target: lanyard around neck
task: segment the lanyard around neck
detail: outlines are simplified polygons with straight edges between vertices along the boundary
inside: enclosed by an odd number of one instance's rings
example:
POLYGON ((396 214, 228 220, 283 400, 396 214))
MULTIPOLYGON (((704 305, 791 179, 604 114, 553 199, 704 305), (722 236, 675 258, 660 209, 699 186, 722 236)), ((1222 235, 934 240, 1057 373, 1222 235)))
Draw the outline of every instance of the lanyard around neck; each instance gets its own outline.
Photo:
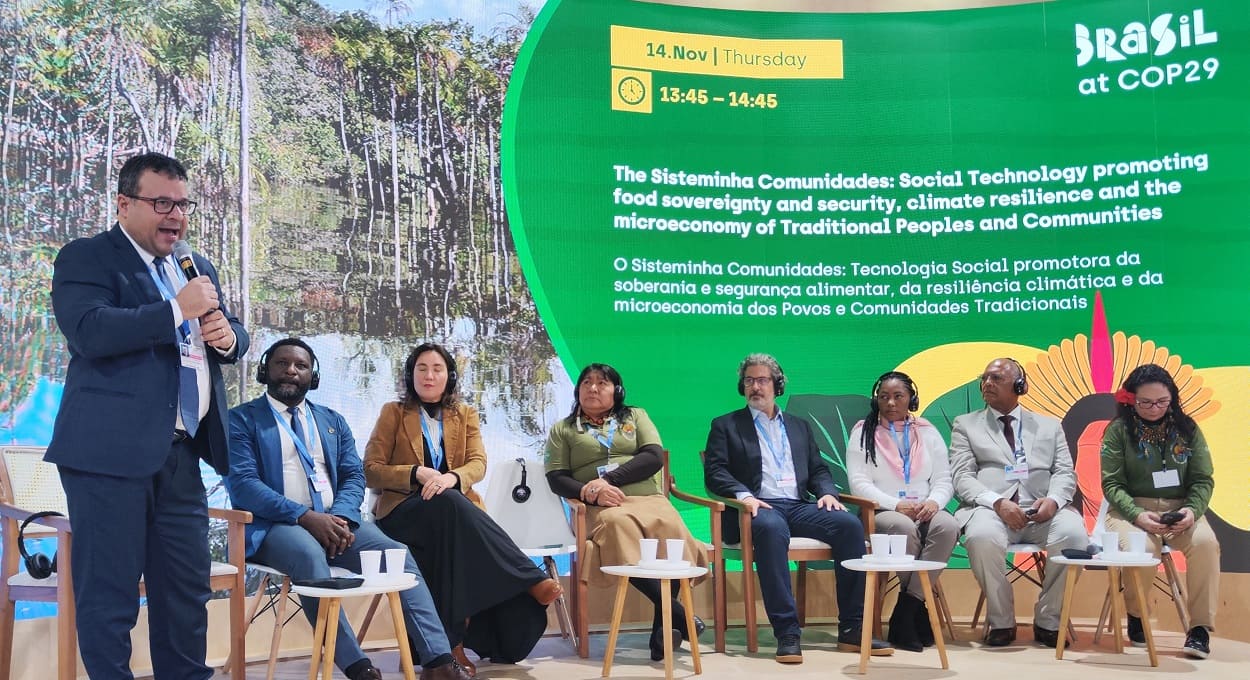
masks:
MULTIPOLYGON (((163 300, 170 301, 174 300, 176 296, 175 292, 170 290, 164 283, 165 279, 156 269, 154 263, 149 263, 149 270, 152 274, 154 282, 163 300)), ((191 330, 190 325, 188 320, 184 319, 179 328, 183 342, 189 341, 191 330)), ((180 269, 178 273, 179 280, 185 285, 187 282, 180 269)), ((164 267, 164 259, 162 258, 161 263, 162 270, 164 267)))
POLYGON ((419 411, 423 436, 430 454, 431 467, 437 470, 441 469, 444 458, 442 437, 443 433, 442 420, 428 417, 423 408, 419 411), (429 424, 430 420, 435 423, 434 427, 437 431, 437 436, 434 435, 429 424))
MULTIPOLYGON (((277 410, 272 403, 268 403, 278 424, 292 440, 306 472, 310 478, 315 474, 315 464, 310 451, 309 443, 297 436, 288 422, 285 414, 277 410)), ((305 412, 308 425, 305 431, 307 436, 311 438, 316 426, 309 404, 306 400, 302 407, 305 412)))
POLYGON ((910 446, 910 437, 911 419, 905 419, 901 435, 901 442, 895 427, 893 421, 888 421, 888 427, 892 437, 899 448, 900 455, 903 463, 903 472, 905 484, 910 484, 911 469, 910 446))
POLYGON ((754 419, 754 423, 761 440, 765 443, 769 450, 771 456, 778 469, 784 468, 786 463, 786 454, 789 450, 788 441, 788 434, 784 422, 784 417, 779 410, 776 419, 780 430, 781 438, 780 452, 776 446, 775 446, 767 430, 761 422, 760 419, 763 415, 754 419))

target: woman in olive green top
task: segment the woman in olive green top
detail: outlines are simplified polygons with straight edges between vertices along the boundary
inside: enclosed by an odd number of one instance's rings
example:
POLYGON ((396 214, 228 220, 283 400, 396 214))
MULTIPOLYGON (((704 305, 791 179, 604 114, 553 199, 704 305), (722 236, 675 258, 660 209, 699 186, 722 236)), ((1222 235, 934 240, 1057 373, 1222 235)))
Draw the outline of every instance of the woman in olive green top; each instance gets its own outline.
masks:
MULTIPOLYGON (((1215 534, 1204 517, 1214 489, 1212 458, 1205 439, 1194 420, 1184 412, 1176 385, 1171 375, 1159 365, 1147 364, 1132 370, 1117 393, 1118 415, 1105 431, 1101 453, 1102 487, 1109 506, 1106 529, 1120 535, 1120 548, 1127 548, 1126 532, 1140 530, 1148 535, 1148 549, 1158 557, 1162 543, 1185 554, 1187 565, 1187 604, 1192 623, 1182 651, 1193 658, 1206 658, 1209 654, 1209 635, 1217 609, 1220 571, 1220 548, 1215 534)), ((1128 579, 1125 586, 1128 615, 1128 634, 1134 645, 1146 646, 1140 619, 1142 608, 1134 579, 1128 579)), ((1153 583, 1155 567, 1141 569, 1140 583, 1153 583)))
MULTIPOLYGON (((547 479, 553 492, 563 497, 579 499, 586 503, 590 549, 583 554, 581 579, 600 586, 614 585, 614 581, 599 570, 602 565, 632 565, 640 562, 640 538, 685 539, 682 558, 698 566, 707 566, 705 545, 694 539, 661 489, 662 445, 657 431, 644 409, 624 405, 625 392, 619 373, 609 365, 595 363, 582 370, 575 387, 572 414, 552 426, 546 446, 547 479)), ((684 631, 685 612, 674 591, 664 595, 672 600, 673 631, 661 631, 661 589, 656 579, 630 579, 631 584, 655 605, 650 648, 652 660, 663 660, 663 634, 671 635, 674 649, 703 630, 703 622, 696 617, 696 631, 684 631)))

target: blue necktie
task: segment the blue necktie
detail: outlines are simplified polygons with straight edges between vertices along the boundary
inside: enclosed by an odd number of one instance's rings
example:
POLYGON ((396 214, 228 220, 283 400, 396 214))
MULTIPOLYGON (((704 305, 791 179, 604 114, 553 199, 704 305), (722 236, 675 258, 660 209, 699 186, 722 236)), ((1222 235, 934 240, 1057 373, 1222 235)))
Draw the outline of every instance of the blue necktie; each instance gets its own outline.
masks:
MULTIPOLYGON (((198 378, 195 369, 182 364, 180 359, 179 384, 179 406, 184 428, 190 436, 194 437, 198 428, 199 418, 199 401, 198 378)), ((155 268, 162 282, 170 293, 174 293, 174 288, 164 268, 164 259, 159 257, 154 259, 155 268)), ((185 319, 180 329, 183 342, 190 344, 190 325, 185 319)))
MULTIPOLYGON (((305 444, 305 448, 311 459, 312 448, 305 434, 301 420, 298 407, 291 407, 287 410, 291 417, 292 431, 301 443, 305 444)), ((317 489, 313 481, 315 470, 308 461, 304 461, 304 466, 308 476, 313 510, 319 512, 324 512, 324 505, 321 494, 317 489)), ((297 446, 297 455, 300 455, 297 446)))

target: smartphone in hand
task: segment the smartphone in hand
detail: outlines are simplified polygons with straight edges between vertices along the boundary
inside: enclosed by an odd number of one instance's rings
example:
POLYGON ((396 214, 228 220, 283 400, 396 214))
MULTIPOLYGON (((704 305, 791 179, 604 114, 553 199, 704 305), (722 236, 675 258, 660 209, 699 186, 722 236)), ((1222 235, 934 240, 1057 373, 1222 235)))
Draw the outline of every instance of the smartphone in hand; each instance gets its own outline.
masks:
POLYGON ((1183 513, 1179 511, 1172 511, 1161 514, 1160 521, 1164 524, 1169 525, 1169 526, 1181 521, 1184 517, 1183 513))
POLYGON ((1024 510, 1025 517, 1031 517, 1037 514, 1038 510, 1036 507, 1031 507, 1024 510))

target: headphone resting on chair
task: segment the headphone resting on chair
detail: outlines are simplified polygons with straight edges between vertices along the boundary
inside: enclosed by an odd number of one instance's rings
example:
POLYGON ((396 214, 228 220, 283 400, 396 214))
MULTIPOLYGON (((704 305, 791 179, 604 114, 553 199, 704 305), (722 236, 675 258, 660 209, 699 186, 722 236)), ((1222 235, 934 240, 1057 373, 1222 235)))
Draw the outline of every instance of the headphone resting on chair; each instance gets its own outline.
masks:
POLYGON ((32 514, 22 521, 19 528, 17 541, 19 553, 25 564, 28 572, 33 579, 46 579, 56 572, 56 555, 54 552, 51 558, 40 552, 28 553, 25 546, 24 531, 29 524, 39 519, 49 517, 64 517, 64 514, 56 511, 40 511, 32 514))
POLYGON ((526 459, 517 457, 516 461, 520 463, 522 468, 520 483, 512 489, 511 494, 514 501, 518 503, 524 503, 529 500, 532 494, 532 490, 527 484, 527 476, 526 459))

